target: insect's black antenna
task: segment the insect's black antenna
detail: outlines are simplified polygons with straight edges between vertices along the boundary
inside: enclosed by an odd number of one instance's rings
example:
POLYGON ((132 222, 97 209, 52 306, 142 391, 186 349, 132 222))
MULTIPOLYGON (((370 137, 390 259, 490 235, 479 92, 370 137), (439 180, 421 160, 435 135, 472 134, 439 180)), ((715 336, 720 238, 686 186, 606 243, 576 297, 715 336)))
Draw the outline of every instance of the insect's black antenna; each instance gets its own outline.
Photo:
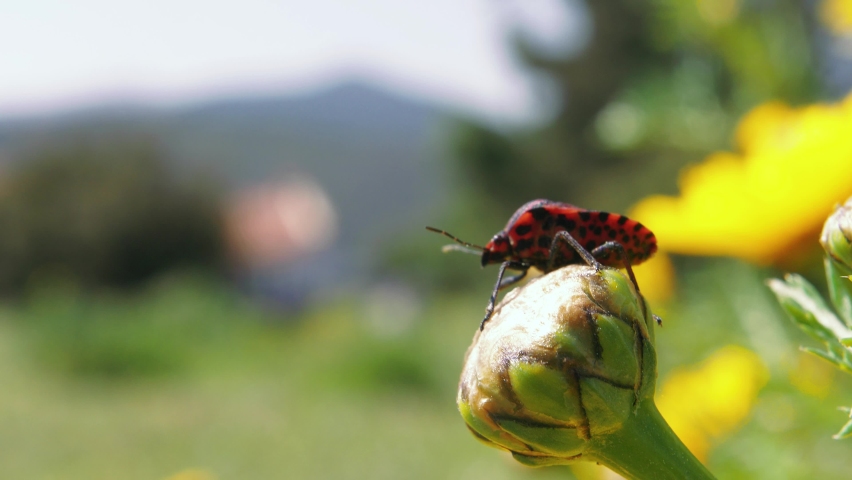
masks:
POLYGON ((480 251, 484 251, 485 249, 484 247, 467 242, 461 240, 447 232, 436 228, 427 226, 426 229, 433 232, 441 234, 466 247, 475 249, 480 251))

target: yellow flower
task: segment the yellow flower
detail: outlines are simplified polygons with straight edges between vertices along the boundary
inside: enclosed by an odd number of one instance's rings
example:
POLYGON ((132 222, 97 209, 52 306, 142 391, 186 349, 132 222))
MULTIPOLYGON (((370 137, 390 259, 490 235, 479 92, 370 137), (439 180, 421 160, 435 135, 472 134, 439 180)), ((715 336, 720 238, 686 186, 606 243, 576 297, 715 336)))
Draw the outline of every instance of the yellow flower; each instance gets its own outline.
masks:
POLYGON ((847 35, 852 34, 852 1, 848 0, 824 0, 821 4, 819 10, 819 17, 823 24, 827 26, 829 30, 838 35, 847 35))
POLYGON ((655 233, 663 250, 683 254, 736 256, 758 264, 767 264, 782 261, 801 243, 815 244, 820 227, 835 205, 852 194, 852 102, 852 96, 837 104, 820 104, 796 108, 773 102, 757 107, 743 118, 735 134, 739 153, 724 152, 712 154, 703 162, 685 171, 681 176, 679 197, 653 196, 641 201, 630 214, 651 228, 655 233))
POLYGON ((754 405, 758 393, 768 380, 768 371, 756 354, 742 347, 730 345, 724 347, 696 366, 680 368, 671 372, 664 381, 657 397, 657 404, 661 413, 678 436, 699 459, 705 460, 710 447, 717 441, 731 433, 743 423, 754 405))
POLYGON ((792 369, 788 372, 790 383, 802 392, 817 398, 825 398, 829 393, 834 383, 835 374, 837 370, 829 362, 808 353, 801 352, 796 359, 792 369))
MULTIPOLYGON (((652 302, 664 302, 670 298, 675 288, 675 277, 674 268, 668 255, 663 252, 658 252, 655 256, 639 265, 633 267, 636 278, 642 294, 646 299, 652 302)), ((654 310, 665 318, 665 312, 664 307, 658 305, 654 305, 654 310)))

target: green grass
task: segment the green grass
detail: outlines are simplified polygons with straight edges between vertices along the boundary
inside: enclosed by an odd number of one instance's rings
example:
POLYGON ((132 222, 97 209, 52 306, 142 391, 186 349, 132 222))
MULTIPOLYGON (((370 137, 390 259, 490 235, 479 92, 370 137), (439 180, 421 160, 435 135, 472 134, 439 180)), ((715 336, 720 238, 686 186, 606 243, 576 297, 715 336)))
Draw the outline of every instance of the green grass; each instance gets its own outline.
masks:
POLYGON ((531 470, 522 467, 505 455, 479 444, 467 431, 455 408, 455 387, 461 362, 482 305, 456 298, 434 305, 407 327, 391 335, 363 320, 364 309, 357 301, 342 301, 289 319, 255 309, 217 285, 191 279, 177 279, 130 298, 112 295, 83 298, 60 292, 38 294, 26 305, 4 311, 0 324, 0 479, 158 479, 190 467, 205 469, 220 479, 337 478, 398 479, 402 478, 527 479, 571 478, 566 470, 531 470))

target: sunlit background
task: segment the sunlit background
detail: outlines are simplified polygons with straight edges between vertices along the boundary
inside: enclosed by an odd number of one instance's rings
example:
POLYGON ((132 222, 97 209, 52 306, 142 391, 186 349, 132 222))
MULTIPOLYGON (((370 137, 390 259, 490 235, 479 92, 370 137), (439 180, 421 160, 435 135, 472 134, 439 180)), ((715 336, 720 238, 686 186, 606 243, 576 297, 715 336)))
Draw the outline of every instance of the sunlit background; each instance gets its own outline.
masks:
POLYGON ((656 232, 661 253, 637 270, 640 286, 665 322, 657 336, 660 361, 658 405, 677 433, 718 478, 850 478, 852 443, 830 439, 845 417, 836 407, 852 403, 852 379, 797 348, 810 343, 785 317, 763 282, 793 270, 824 286, 818 232, 834 205, 852 195, 852 22, 851 0, 437 0, 425 3, 373 0, 203 2, 190 0, 140 2, 0 0, 0 385, 0 479, 501 479, 612 478, 596 465, 529 469, 472 438, 455 408, 455 391, 464 353, 482 316, 497 270, 480 270, 477 257, 440 252, 445 240, 422 227, 433 224, 480 245, 498 231, 518 206, 538 197, 634 216, 656 232))

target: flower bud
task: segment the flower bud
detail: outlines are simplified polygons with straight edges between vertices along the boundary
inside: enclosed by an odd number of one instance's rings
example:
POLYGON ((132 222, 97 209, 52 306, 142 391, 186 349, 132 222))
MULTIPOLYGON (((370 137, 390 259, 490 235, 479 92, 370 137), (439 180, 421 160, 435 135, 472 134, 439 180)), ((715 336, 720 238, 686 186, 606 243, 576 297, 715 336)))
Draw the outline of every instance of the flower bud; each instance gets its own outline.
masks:
POLYGON ((831 216, 827 220, 821 233, 820 242, 830 258, 852 272, 852 198, 850 198, 845 205, 839 206, 831 216))
POLYGON ((535 280, 507 295, 469 349, 461 379, 458 400, 459 408, 468 425, 477 437, 489 444, 509 450, 522 463, 538 465, 567 463, 583 456, 592 442, 622 428, 625 421, 634 414, 640 401, 653 397, 656 371, 656 356, 653 344, 652 317, 629 279, 617 270, 571 265, 535 280))
POLYGON ((832 302, 848 328, 852 328, 852 284, 849 280, 849 276, 852 275, 852 197, 844 205, 838 207, 825 223, 820 237, 820 241, 826 253, 825 268, 829 293, 832 302))

